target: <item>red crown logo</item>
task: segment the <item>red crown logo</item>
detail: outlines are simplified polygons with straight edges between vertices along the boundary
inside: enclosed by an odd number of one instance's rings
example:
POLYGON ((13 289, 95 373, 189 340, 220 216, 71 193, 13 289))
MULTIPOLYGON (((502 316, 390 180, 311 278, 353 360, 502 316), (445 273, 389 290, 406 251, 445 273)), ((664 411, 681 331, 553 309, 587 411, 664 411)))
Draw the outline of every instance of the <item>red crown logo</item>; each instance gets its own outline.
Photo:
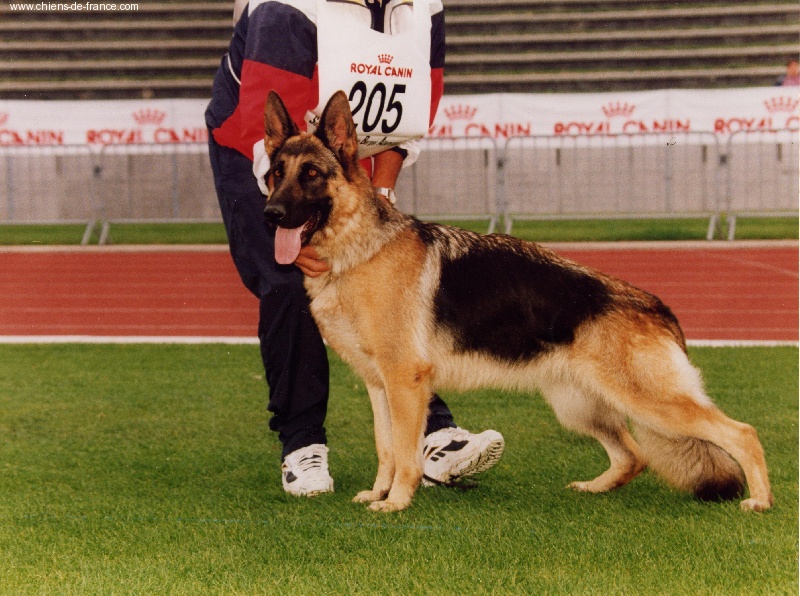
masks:
POLYGON ((393 60, 393 56, 388 54, 383 54, 383 53, 378 55, 378 59, 380 63, 385 64, 390 64, 393 60))
POLYGON ((469 105, 459 104, 455 104, 444 109, 444 112, 448 119, 453 120, 471 120, 477 112, 477 108, 469 105))
POLYGON ((4 125, 8 120, 9 116, 9 114, 8 113, 0 112, 0 126, 4 125))
POLYGON ((609 119, 617 116, 630 117, 636 109, 635 105, 625 102, 621 102, 611 102, 601 108, 602 111, 609 119))
POLYGON ((787 96, 783 97, 776 97, 763 101, 766 108, 770 113, 781 112, 786 112, 793 113, 800 104, 800 100, 787 96))
POLYGON ((152 124, 159 125, 163 122, 166 116, 166 113, 160 110, 154 109, 144 108, 132 113, 132 115, 137 124, 142 125, 152 124))

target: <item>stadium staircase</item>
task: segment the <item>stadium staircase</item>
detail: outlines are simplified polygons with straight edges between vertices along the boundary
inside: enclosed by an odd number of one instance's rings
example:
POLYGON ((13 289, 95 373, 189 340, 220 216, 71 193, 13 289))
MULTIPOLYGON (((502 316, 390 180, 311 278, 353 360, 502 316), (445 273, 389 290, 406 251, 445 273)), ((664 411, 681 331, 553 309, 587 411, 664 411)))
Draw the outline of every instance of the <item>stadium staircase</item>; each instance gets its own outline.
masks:
MULTIPOLYGON (((448 47, 446 78, 447 94, 495 92, 569 92, 667 88, 702 88, 771 85, 785 70, 786 60, 800 51, 800 4, 796 0, 764 2, 756 0, 673 0, 669 2, 642 0, 446 0, 448 47)), ((212 78, 231 33, 231 2, 206 1, 184 3, 138 2, 138 10, 108 12, 11 10, 9 1, 0 6, 0 99, 78 99, 164 97, 209 97, 212 78)))

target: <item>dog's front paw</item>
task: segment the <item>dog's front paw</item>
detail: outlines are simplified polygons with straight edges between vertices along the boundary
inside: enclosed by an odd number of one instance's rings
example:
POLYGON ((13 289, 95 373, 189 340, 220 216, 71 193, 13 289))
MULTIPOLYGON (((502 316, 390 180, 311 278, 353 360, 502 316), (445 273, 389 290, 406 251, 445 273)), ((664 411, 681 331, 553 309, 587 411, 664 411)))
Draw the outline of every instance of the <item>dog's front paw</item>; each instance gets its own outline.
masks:
POLYGON ((367 490, 359 492, 353 499, 353 502, 358 503, 371 503, 385 499, 389 491, 385 492, 378 491, 374 490, 367 490))
POLYGON ((405 501, 401 502, 389 500, 385 500, 381 501, 374 501, 369 506, 369 510, 387 513, 399 511, 403 510, 409 507, 411 501, 405 501))

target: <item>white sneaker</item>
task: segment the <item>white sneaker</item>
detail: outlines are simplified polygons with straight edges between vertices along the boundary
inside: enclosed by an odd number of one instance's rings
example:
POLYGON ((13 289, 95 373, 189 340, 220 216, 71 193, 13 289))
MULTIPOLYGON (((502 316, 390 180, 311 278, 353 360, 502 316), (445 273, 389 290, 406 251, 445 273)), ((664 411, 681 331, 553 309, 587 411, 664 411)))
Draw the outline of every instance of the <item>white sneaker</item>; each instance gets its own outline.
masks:
POLYGON ((297 450, 286 456, 281 466, 282 474, 282 484, 285 491, 296 496, 315 496, 319 494, 334 491, 334 482, 328 471, 327 445, 322 444, 315 444, 297 450))
POLYGON ((423 486, 432 486, 436 484, 450 484, 459 479, 488 470, 499 461, 504 449, 504 440, 501 434, 493 430, 487 430, 479 434, 473 434, 461 428, 445 428, 424 437, 423 464, 423 486))

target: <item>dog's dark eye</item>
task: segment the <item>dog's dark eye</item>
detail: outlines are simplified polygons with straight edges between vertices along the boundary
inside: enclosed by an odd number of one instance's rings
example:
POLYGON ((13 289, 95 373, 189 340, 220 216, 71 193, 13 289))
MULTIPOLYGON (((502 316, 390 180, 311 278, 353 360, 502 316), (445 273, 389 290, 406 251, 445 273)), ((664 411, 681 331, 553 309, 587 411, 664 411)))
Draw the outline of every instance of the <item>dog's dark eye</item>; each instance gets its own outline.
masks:
POLYGON ((319 171, 315 168, 313 167, 309 167, 307 171, 307 176, 312 179, 315 178, 319 175, 319 171))
POLYGON ((283 177, 283 172, 281 168, 274 168, 272 174, 275 179, 279 179, 283 177))

